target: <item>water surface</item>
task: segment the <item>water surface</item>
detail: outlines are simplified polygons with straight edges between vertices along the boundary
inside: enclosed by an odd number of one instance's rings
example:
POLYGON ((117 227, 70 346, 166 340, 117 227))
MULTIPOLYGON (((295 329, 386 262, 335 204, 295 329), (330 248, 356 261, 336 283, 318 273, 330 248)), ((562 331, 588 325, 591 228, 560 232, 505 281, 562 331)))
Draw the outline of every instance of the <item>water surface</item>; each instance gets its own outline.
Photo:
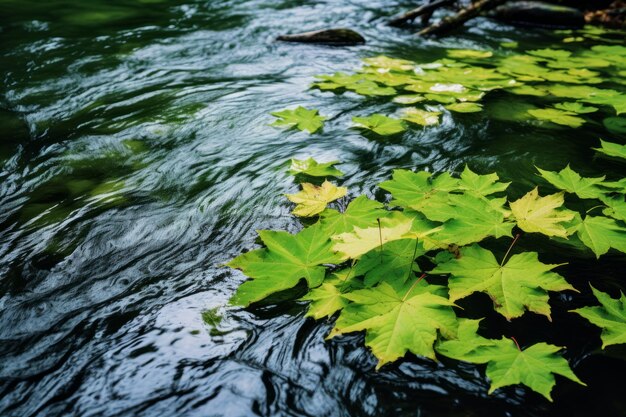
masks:
MULTIPOLYGON (((227 306, 228 299, 245 277, 220 265, 255 245, 256 229, 299 230, 284 194, 298 189, 285 170, 289 157, 342 160, 351 197, 363 193, 384 199, 375 186, 397 168, 459 171, 467 163, 478 172, 494 171, 525 186, 537 181, 534 166, 555 170, 567 164, 587 174, 623 175, 623 165, 596 159, 590 148, 608 134, 599 120, 580 129, 536 127, 497 119, 497 109, 511 105, 506 96, 492 96, 492 114, 445 115, 440 127, 411 130, 396 140, 380 141, 349 128, 351 115, 393 111, 393 104, 307 89, 314 75, 354 69, 364 57, 382 54, 427 62, 443 57, 447 48, 498 48, 501 41, 518 40, 522 48, 549 47, 563 38, 546 31, 521 30, 481 20, 469 30, 444 39, 422 39, 384 24, 389 16, 414 5, 411 1, 332 0, 324 1, 230 0, 45 1, 0 0, 1 81, 0 101, 0 416, 29 416, 462 416, 625 415, 626 405, 620 381, 626 371, 623 351, 599 352, 599 331, 566 313, 573 296, 580 304, 593 303, 589 293, 554 295, 554 324, 533 316, 508 324, 490 315, 493 328, 523 333, 525 345, 540 341, 573 347, 566 353, 576 373, 590 386, 586 389, 559 378, 552 405, 525 388, 508 388, 488 397, 483 368, 454 362, 438 363, 412 356, 378 371, 359 334, 323 341, 333 323, 304 319, 305 306, 292 299, 247 310, 227 306), (341 48, 275 43, 277 35, 332 26, 354 27, 369 40, 366 46, 341 48), (320 109, 329 119, 322 133, 314 135, 272 128, 270 112, 297 105, 320 109)), ((611 293, 624 286, 624 256, 610 255, 600 264, 592 256, 540 241, 555 263, 572 258, 568 271, 574 285, 584 290, 588 279, 611 293)))

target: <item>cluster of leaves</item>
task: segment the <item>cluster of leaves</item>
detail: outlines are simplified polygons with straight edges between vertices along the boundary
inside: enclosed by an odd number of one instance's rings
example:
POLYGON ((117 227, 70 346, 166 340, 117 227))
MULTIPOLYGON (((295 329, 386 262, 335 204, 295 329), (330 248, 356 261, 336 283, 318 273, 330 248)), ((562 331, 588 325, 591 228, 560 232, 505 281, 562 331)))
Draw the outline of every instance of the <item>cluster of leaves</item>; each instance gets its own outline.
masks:
MULTIPOLYGON (((340 73, 318 76, 313 88, 340 93, 348 91, 362 96, 386 98, 405 106, 396 117, 381 114, 353 117, 354 127, 370 130, 380 135, 392 135, 405 131, 409 125, 429 126, 439 124, 442 111, 469 113, 483 111, 483 105, 479 102, 491 91, 502 90, 516 95, 542 97, 547 102, 544 108, 531 106, 526 111, 527 116, 542 122, 577 128, 587 121, 586 117, 601 110, 615 114, 604 118, 604 125, 613 133, 626 133, 626 119, 618 116, 626 112, 626 94, 602 84, 623 84, 626 72, 626 47, 619 45, 597 45, 576 54, 562 49, 549 49, 531 50, 521 54, 507 52, 496 56, 490 51, 466 50, 449 50, 445 58, 426 64, 383 56, 364 59, 364 66, 353 74, 340 73), (422 108, 414 107, 418 103, 426 106, 422 108)), ((279 119, 274 124, 293 126, 313 133, 322 127, 324 118, 318 115, 316 110, 300 108, 274 113, 279 119)))
MULTIPOLYGON (((300 193, 286 196, 297 205, 293 214, 318 220, 295 234, 279 231, 258 231, 264 247, 242 254, 228 264, 251 278, 240 286, 233 298, 234 303, 245 306, 306 281, 309 291, 302 299, 309 302, 308 315, 317 319, 336 316, 335 326, 328 337, 365 330, 365 341, 379 361, 378 367, 403 357, 407 352, 435 359, 437 354, 477 364, 486 363, 492 391, 506 385, 523 384, 550 399, 555 373, 582 384, 559 353, 560 347, 539 342, 522 350, 514 339, 488 339, 479 335, 479 321, 464 319, 455 302, 477 292, 489 294, 496 312, 510 320, 531 312, 550 318, 549 292, 576 291, 557 271, 560 265, 542 263, 537 252, 521 252, 510 255, 513 235, 538 233, 555 239, 577 241, 581 249, 590 248, 599 258, 611 248, 626 253, 626 179, 608 181, 603 177, 583 178, 568 166, 560 172, 537 170, 546 182, 543 186, 560 190, 543 196, 536 187, 520 198, 511 201, 507 195, 508 183, 500 181, 498 174, 479 175, 466 167, 459 176, 395 170, 391 179, 379 185, 393 196, 388 205, 360 196, 351 201, 343 212, 327 207, 328 203, 345 196, 348 190, 325 181, 320 187, 305 182, 300 193), (482 241, 499 241, 509 248, 503 256, 486 249, 482 241), (592 216, 583 211, 589 199, 603 215, 592 216), (573 210, 564 206, 565 194, 581 210, 573 210), (432 281, 446 275, 448 285, 435 285, 432 281)), ((602 336, 605 345, 626 342, 626 298, 615 300, 593 289, 602 306, 577 309, 576 313, 604 329, 602 336)), ((602 141, 602 153, 621 156, 622 146, 602 141)))

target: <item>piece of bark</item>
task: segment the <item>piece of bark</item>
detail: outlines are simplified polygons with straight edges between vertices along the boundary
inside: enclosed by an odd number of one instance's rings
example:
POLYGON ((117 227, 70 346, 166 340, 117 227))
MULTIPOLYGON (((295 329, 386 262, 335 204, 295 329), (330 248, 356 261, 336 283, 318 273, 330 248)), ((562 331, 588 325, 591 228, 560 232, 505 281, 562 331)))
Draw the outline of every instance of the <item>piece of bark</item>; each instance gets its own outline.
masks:
POLYGON ((342 28, 335 28, 331 29, 321 30, 288 35, 281 35, 276 39, 280 41, 304 43, 312 43, 328 45, 345 46, 356 45, 365 43, 364 37, 358 33, 350 29, 342 28))
POLYGON ((412 21, 416 18, 420 16, 426 16, 430 17, 435 10, 441 7, 449 6, 455 2, 455 0, 435 0, 435 1, 421 6, 405 13, 397 17, 390 20, 389 23, 390 26, 401 27, 412 21))
POLYGON ((452 30, 462 25, 467 21, 506 2, 508 0, 481 0, 462 10, 453 16, 443 19, 437 23, 430 26, 417 33, 420 35, 432 35, 441 34, 452 30))

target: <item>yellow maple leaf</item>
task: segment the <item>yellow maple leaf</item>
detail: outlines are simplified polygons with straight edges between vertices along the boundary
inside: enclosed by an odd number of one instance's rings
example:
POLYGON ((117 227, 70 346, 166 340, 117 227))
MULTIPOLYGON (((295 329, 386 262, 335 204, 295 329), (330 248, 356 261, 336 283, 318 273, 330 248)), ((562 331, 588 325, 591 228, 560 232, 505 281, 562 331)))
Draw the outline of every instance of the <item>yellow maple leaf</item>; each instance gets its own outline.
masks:
POLYGON ((347 233, 343 233, 330 237, 335 242, 332 249, 340 253, 346 259, 357 259, 371 250, 378 247, 387 242, 404 238, 407 233, 411 230, 413 220, 398 213, 399 215, 381 219, 381 228, 377 227, 363 228, 355 227, 353 232, 347 233))
POLYGON ((320 187, 310 183, 303 183, 301 191, 295 194, 287 194, 286 197, 291 201, 297 204, 292 214, 302 217, 309 217, 321 213, 326 207, 328 203, 338 199, 346 195, 348 189, 344 187, 338 187, 328 181, 325 181, 320 187))
POLYGON ((564 204, 564 193, 562 192, 542 197, 538 196, 538 188, 535 188, 517 201, 510 203, 510 207, 519 227, 526 232, 537 232, 549 236, 555 236, 566 238, 568 234, 567 228, 561 223, 571 221, 576 214, 568 210, 556 210, 564 204))

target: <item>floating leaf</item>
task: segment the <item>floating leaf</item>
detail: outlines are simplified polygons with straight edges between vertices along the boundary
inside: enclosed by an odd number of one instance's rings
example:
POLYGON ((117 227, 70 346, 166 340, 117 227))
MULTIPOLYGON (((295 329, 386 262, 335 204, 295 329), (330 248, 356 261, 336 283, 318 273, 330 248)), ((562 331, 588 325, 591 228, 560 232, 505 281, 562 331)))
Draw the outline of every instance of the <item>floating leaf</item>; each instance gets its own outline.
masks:
POLYGON ((494 55, 491 51, 469 50, 448 50, 447 55, 451 58, 459 59, 468 58, 488 58, 494 55))
POLYGON ((577 128, 581 126, 585 123, 585 120, 581 118, 576 116, 576 113, 554 109, 532 109, 527 112, 534 117, 540 120, 551 122, 556 124, 568 126, 573 128, 577 128))
POLYGON ((475 244, 461 249, 459 258, 439 265, 430 273, 445 274, 451 274, 449 282, 450 301, 455 301, 470 295, 475 292, 483 292, 489 295, 493 301, 497 312, 501 314, 509 320, 520 316, 524 313, 525 309, 550 318, 550 309, 548 291, 575 290, 563 277, 556 273, 550 271, 560 265, 552 264, 543 264, 538 259, 538 254, 534 252, 526 252, 514 255, 503 265, 498 263, 493 253, 475 244))
POLYGON ((399 95, 395 97, 394 96, 393 102, 401 104, 414 104, 425 100, 426 99, 424 96, 420 95, 399 95))
POLYGON ((327 204, 346 195, 348 189, 344 187, 338 187, 327 181, 320 186, 308 183, 302 183, 302 191, 295 194, 287 194, 286 197, 292 202, 297 204, 292 214, 303 217, 309 217, 320 213, 325 209, 327 204))
POLYGON ((400 133, 406 130, 404 123, 398 119, 392 118, 379 114, 375 114, 368 117, 353 117, 352 119, 356 127, 359 127, 371 130, 380 135, 386 136, 400 133))
POLYGON ((305 175, 317 177, 326 177, 330 176, 339 177, 343 176, 343 172, 342 172, 333 166, 341 162, 338 161, 333 161, 322 163, 318 162, 312 158, 309 158, 304 160, 292 159, 288 172, 293 175, 303 174, 305 175))
POLYGON ((504 183, 499 181, 499 176, 495 173, 484 175, 480 175, 475 173, 466 165, 460 176, 460 180, 458 184, 459 189, 470 192, 479 196, 485 196, 505 191, 511 182, 504 183))
POLYGON ((458 188, 458 180, 453 178, 449 174, 443 173, 432 179, 430 173, 423 171, 415 173, 407 170, 394 170, 392 180, 385 181, 378 186, 383 189, 390 192, 394 198, 390 203, 418 211, 427 205, 434 206, 438 204, 443 205, 447 205, 447 194, 458 188))
POLYGON ((582 199, 596 199, 601 197, 605 191, 598 186, 601 185, 605 178, 604 176, 595 178, 584 178, 574 171, 568 166, 559 172, 547 171, 537 168, 543 178, 557 188, 566 192, 575 194, 582 199))
POLYGON ((391 58, 383 55, 375 57, 370 58, 366 58, 362 61, 367 65, 382 69, 388 70, 403 71, 410 71, 414 69, 415 63, 411 61, 407 60, 391 58))
POLYGON ((565 102, 559 103, 554 105, 555 108, 569 112, 580 114, 590 113, 597 112, 598 108, 590 106, 585 106, 580 103, 576 102, 565 102))
POLYGON ((611 247, 626 254, 626 228, 614 220, 606 217, 600 216, 595 217, 591 216, 587 216, 582 222, 578 229, 578 236, 585 245, 591 249, 595 253, 597 258, 606 253, 607 253, 611 247))
POLYGON ((358 259, 364 254, 375 248, 379 248, 386 243, 395 240, 401 239, 410 231, 412 223, 412 219, 397 212, 390 216, 382 219, 379 227, 375 227, 363 228, 355 227, 353 233, 344 233, 336 235, 332 237, 334 241, 333 249, 342 255, 342 259, 358 259))
POLYGON ((614 143, 602 140, 600 140, 601 144, 601 148, 592 148, 595 150, 608 156, 626 159, 626 145, 621 145, 614 143))
POLYGON ((422 244, 415 239, 400 239, 387 242, 363 255, 355 267, 355 275, 364 275, 364 282, 365 286, 370 287, 384 280, 390 283, 403 283, 411 276, 413 271, 419 271, 419 267, 413 262, 416 258, 422 255, 426 252, 422 244))
POLYGON ((571 311, 587 319, 588 321, 602 329, 601 338, 603 343, 601 348, 611 345, 626 343, 626 296, 622 293, 620 299, 613 299, 607 294, 599 291, 592 286, 593 293, 602 306, 585 307, 571 311))
POLYGON ((326 118, 322 116, 318 115, 318 110, 313 109, 309 110, 300 106, 292 110, 286 110, 270 113, 279 119, 272 123, 273 126, 282 126, 295 127, 300 130, 304 131, 305 130, 310 133, 314 133, 318 130, 323 127, 323 122, 326 118))
POLYGON ((491 381, 490 394, 499 388, 510 385, 523 384, 552 401, 550 393, 555 383, 554 374, 560 375, 585 386, 572 371, 566 359, 556 353, 563 348, 545 343, 539 343, 522 350, 518 348, 517 343, 512 340, 503 338, 498 340, 484 338, 477 334, 479 320, 459 320, 458 340, 444 341, 437 345, 437 351, 443 355, 455 359, 478 364, 487 363, 486 375, 491 381))
POLYGON ((483 108, 481 104, 468 102, 459 102, 461 103, 456 103, 445 106, 445 108, 451 111, 463 113, 467 113, 480 112, 483 108))
POLYGON ((386 217, 389 213, 384 209, 384 205, 376 201, 368 199, 366 196, 362 195, 351 201, 346 209, 343 213, 333 209, 326 209, 320 215, 320 222, 323 228, 328 231, 328 235, 334 235, 353 231, 354 227, 365 228, 372 226, 377 225, 377 219, 386 217))
POLYGON ((439 118, 440 112, 431 112, 414 108, 405 108, 402 113, 402 119, 410 122, 424 126, 427 126, 439 124, 439 118))
POLYGON ((353 302, 343 309, 329 337, 352 332, 366 330, 365 342, 379 360, 377 368, 402 357, 409 351, 415 354, 435 359, 433 347, 439 331, 444 337, 451 338, 456 335, 457 319, 451 307, 453 304, 446 298, 443 287, 428 284, 424 280, 413 287, 411 282, 397 289, 384 282, 374 288, 354 291, 344 296, 353 302))
POLYGON ((510 203, 510 207, 519 227, 526 232, 534 232, 541 233, 548 236, 567 237, 568 233, 563 224, 570 221, 574 218, 574 213, 567 210, 557 210, 563 205, 564 201, 563 192, 542 197, 538 196, 538 189, 535 188, 517 201, 510 203))
POLYGON ((616 134, 626 134, 626 118, 620 117, 608 117, 603 120, 603 124, 607 129, 609 131, 616 134))
POLYGON ((259 231, 259 236, 267 248, 244 253, 227 264, 231 267, 242 270, 244 274, 253 279, 243 283, 238 289, 232 301, 236 304, 245 306, 262 299, 273 293, 294 287, 303 277, 311 287, 319 286, 323 281, 325 269, 322 265, 340 262, 340 257, 332 251, 330 242, 322 228, 318 224, 305 229, 294 235, 281 231, 259 231))

